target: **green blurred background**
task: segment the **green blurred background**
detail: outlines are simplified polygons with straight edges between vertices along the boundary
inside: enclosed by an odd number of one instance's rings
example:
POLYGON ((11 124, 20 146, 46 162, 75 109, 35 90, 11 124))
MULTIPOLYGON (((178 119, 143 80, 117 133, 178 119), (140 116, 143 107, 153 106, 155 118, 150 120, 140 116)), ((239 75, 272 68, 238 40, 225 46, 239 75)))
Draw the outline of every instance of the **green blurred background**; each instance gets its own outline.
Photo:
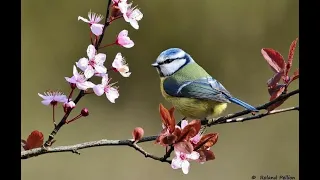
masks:
MULTIPOLYGON (((144 14, 139 30, 134 29, 122 19, 116 21, 108 28, 103 44, 111 43, 122 29, 128 29, 130 38, 136 43, 133 48, 127 49, 114 46, 101 50, 108 55, 106 65, 110 66, 117 52, 121 52, 126 58, 133 73, 130 78, 123 78, 118 74, 111 72, 112 81, 119 81, 120 95, 115 104, 110 103, 105 97, 87 96, 82 99, 71 116, 75 116, 83 106, 90 110, 90 116, 62 128, 56 137, 57 141, 54 146, 67 145, 106 138, 111 139, 124 139, 131 138, 131 131, 138 126, 144 127, 145 135, 155 135, 161 130, 161 124, 158 112, 158 104, 162 103, 169 107, 160 94, 158 74, 150 65, 163 50, 172 47, 179 47, 190 53, 193 58, 218 80, 234 95, 254 105, 259 105, 269 100, 265 82, 272 76, 272 72, 260 52, 261 48, 270 47, 277 50, 287 57, 289 47, 292 41, 298 37, 298 0, 271 1, 267 0, 244 0, 240 1, 222 0, 204 0, 200 1, 190 0, 135 0, 134 2, 144 14)), ((45 180, 68 179, 86 180, 91 179, 138 179, 142 180, 181 179, 249 180, 252 175, 274 175, 289 175, 298 179, 298 112, 290 112, 271 116, 259 120, 211 127, 208 131, 220 133, 219 142, 212 148, 217 158, 202 165, 192 162, 190 173, 186 176, 179 170, 174 170, 167 164, 147 159, 132 149, 125 147, 103 147, 81 150, 81 156, 70 153, 60 153, 41 156, 22 161, 22 179, 27 180, 47 179, 45 180)), ((50 1, 36 0, 22 1, 22 138, 26 138, 32 130, 40 130, 47 136, 52 130, 52 109, 40 103, 41 99, 37 94, 49 89, 59 89, 68 94, 69 87, 64 78, 72 76, 72 66, 80 57, 86 57, 86 49, 89 43, 89 28, 84 22, 76 20, 78 16, 87 17, 87 13, 90 9, 94 12, 105 14, 107 0, 71 0, 67 1, 61 0, 50 1)), ((141 146, 153 154, 162 155, 164 151, 161 147, 150 143, 145 143, 141 146)), ((288 100, 282 107, 298 105, 298 96, 288 100)), ((235 105, 230 105, 225 114, 243 110, 235 105)), ((298 67, 299 54, 297 49, 294 60, 293 70, 298 67)), ((61 106, 56 114, 57 119, 63 116, 61 106)), ((298 89, 298 82, 294 82, 289 90, 298 89)))

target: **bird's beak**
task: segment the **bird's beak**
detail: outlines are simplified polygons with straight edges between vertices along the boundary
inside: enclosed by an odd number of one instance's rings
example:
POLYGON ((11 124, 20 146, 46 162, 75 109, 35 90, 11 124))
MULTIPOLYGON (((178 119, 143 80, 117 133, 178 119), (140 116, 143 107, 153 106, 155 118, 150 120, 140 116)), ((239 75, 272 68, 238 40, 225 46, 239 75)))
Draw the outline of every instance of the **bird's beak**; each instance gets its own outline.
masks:
POLYGON ((159 65, 159 64, 155 62, 156 63, 150 64, 154 67, 158 67, 159 65))

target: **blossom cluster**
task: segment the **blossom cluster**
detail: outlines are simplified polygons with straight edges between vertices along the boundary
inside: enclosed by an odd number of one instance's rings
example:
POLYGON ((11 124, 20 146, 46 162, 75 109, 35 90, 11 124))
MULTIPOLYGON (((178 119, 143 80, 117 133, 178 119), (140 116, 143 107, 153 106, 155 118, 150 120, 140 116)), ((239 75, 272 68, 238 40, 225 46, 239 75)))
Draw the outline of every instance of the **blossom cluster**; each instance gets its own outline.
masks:
POLYGON ((174 114, 174 107, 168 110, 160 103, 159 109, 161 117, 162 123, 162 130, 155 142, 167 148, 172 147, 174 148, 175 156, 172 160, 171 165, 172 169, 177 169, 181 168, 184 174, 188 174, 190 167, 189 161, 194 160, 202 164, 207 161, 215 159, 215 154, 209 149, 217 142, 218 138, 218 133, 213 133, 205 134, 201 126, 201 120, 192 120, 189 124, 187 120, 181 120, 181 126, 176 125, 174 114))
POLYGON ((120 73, 124 77, 128 77, 132 74, 129 70, 129 66, 121 52, 117 53, 113 61, 109 67, 105 65, 107 58, 107 54, 98 51, 103 48, 113 45, 117 45, 126 48, 131 48, 135 45, 128 35, 128 30, 125 29, 119 32, 113 43, 106 45, 99 45, 101 44, 105 28, 111 24, 115 20, 122 18, 127 22, 135 29, 139 29, 139 25, 138 22, 142 19, 143 15, 138 8, 125 0, 112 0, 112 5, 109 7, 111 11, 110 15, 107 14, 106 20, 102 25, 101 21, 105 18, 102 15, 89 11, 88 18, 80 16, 78 17, 78 21, 80 20, 88 24, 90 31, 90 38, 91 42, 86 49, 86 57, 80 57, 73 66, 73 75, 64 79, 70 84, 71 90, 70 94, 67 97, 63 92, 49 90, 42 94, 38 93, 39 96, 43 99, 42 104, 55 107, 58 103, 62 103, 65 113, 75 108, 77 102, 72 101, 72 96, 75 89, 79 89, 82 94, 93 94, 100 96, 104 94, 111 103, 115 103, 115 101, 119 96, 119 87, 114 85, 118 83, 111 80, 109 70, 120 73), (92 82, 92 78, 101 78, 101 84, 95 84, 92 82))

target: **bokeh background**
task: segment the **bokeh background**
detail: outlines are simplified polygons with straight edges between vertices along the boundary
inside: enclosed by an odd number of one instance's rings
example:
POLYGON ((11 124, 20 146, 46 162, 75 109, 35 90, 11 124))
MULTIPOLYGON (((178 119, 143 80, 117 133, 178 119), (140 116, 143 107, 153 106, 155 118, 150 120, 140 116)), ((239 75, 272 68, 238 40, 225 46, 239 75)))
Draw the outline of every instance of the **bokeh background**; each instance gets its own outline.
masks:
MULTIPOLYGON (((144 14, 139 30, 134 29, 122 19, 116 21, 108 28, 103 44, 111 43, 122 29, 127 29, 136 46, 130 49, 113 46, 104 49, 100 52, 107 52, 108 57, 106 65, 110 66, 117 52, 121 52, 129 62, 132 75, 127 79, 113 72, 109 75, 120 85, 120 96, 113 105, 105 97, 89 96, 82 99, 71 116, 75 116, 83 106, 90 110, 90 116, 62 128, 56 137, 55 146, 68 145, 105 138, 112 139, 124 139, 131 138, 131 131, 138 126, 144 127, 146 135, 155 135, 161 130, 161 124, 158 112, 158 104, 162 103, 169 107, 160 94, 158 74, 150 65, 162 51, 170 47, 179 47, 190 53, 192 57, 227 88, 234 95, 254 105, 265 103, 269 98, 265 82, 272 76, 272 72, 260 52, 261 48, 270 47, 277 50, 287 57, 289 47, 292 41, 298 37, 298 0, 271 1, 267 0, 244 0, 240 1, 222 0, 135 0, 134 2, 144 14)), ((183 179, 248 180, 254 175, 289 175, 298 179, 298 112, 290 112, 267 117, 260 120, 211 127, 208 131, 220 133, 219 141, 213 148, 217 158, 203 165, 192 163, 190 173, 186 176, 179 170, 174 170, 167 164, 147 159, 129 147, 103 147, 81 150, 81 156, 70 153, 60 153, 41 156, 22 161, 22 179, 27 180, 45 179, 50 180, 76 179, 80 180, 95 179, 107 179, 118 180, 137 179, 144 180, 183 179)), ((37 94, 49 89, 59 89, 68 94, 69 87, 64 78, 72 76, 72 66, 80 57, 86 57, 86 49, 89 44, 89 29, 86 23, 77 20, 78 16, 86 17, 89 10, 105 15, 107 0, 57 0, 53 1, 33 0, 24 0, 22 6, 22 138, 26 138, 32 130, 40 130, 47 136, 52 130, 52 109, 40 103, 41 99, 37 94)), ((162 155, 164 150, 159 146, 152 143, 145 143, 141 146, 151 153, 162 155)), ((282 107, 298 105, 298 96, 288 100, 282 107)), ((230 105, 225 114, 243 110, 235 105, 230 105)), ((298 67, 299 55, 297 47, 294 60, 293 70, 298 67)), ((61 106, 56 114, 57 119, 63 116, 61 106)), ((298 82, 294 82, 289 90, 298 89, 298 82)), ((176 113, 177 118, 182 117, 176 113)))

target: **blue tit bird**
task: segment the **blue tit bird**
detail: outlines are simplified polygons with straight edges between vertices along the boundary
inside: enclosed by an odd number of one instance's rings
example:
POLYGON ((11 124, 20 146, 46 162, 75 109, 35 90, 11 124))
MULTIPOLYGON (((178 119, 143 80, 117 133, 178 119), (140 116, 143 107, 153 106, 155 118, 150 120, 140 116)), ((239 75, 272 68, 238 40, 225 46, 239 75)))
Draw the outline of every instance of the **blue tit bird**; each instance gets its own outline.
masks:
POLYGON ((196 63, 190 55, 181 49, 177 48, 171 48, 164 51, 157 57, 156 62, 151 65, 156 68, 160 78, 160 87, 163 97, 174 106, 177 111, 187 118, 198 119, 205 119, 220 115, 227 107, 227 103, 234 103, 254 112, 258 111, 256 108, 232 96, 221 83, 212 77, 200 66, 196 63))

